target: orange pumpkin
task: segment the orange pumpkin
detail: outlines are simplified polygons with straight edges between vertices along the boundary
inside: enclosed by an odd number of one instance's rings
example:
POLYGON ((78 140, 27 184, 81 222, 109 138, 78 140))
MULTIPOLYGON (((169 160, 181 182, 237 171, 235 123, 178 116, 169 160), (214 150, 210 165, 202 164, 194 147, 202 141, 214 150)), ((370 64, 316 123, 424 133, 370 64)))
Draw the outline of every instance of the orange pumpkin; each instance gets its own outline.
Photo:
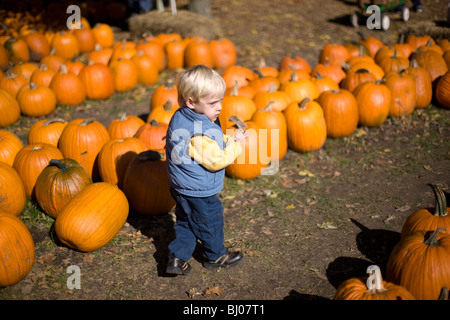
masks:
POLYGON ((84 84, 86 92, 86 97, 93 100, 106 99, 110 97, 115 91, 114 76, 111 70, 108 66, 102 64, 96 63, 89 61, 87 65, 79 72, 79 77, 84 84))
POLYGON ((139 154, 132 159, 126 171, 123 186, 123 191, 127 197, 131 208, 140 214, 145 215, 160 215, 168 213, 176 204, 172 197, 169 190, 169 181, 166 167, 165 154, 155 150, 148 150, 139 154))
POLYGON ((14 97, 9 91, 0 88, 0 127, 5 127, 11 125, 15 123, 19 120, 21 113, 20 107, 17 101, 14 97))
POLYGON ((235 116, 241 119, 241 121, 249 121, 256 110, 256 106, 254 101, 250 98, 243 96, 238 96, 228 95, 230 96, 225 96, 222 102, 222 109, 219 115, 219 119, 222 127, 223 132, 225 132, 227 128, 232 126, 233 122, 229 120, 229 116, 235 116))
POLYGON ((92 184, 92 180, 87 172, 79 163, 72 159, 66 158, 62 159, 51 159, 46 167, 42 171, 37 178, 35 185, 35 192, 36 200, 43 211, 48 215, 54 218, 56 218, 64 206, 79 192, 88 185, 92 184))
POLYGON ((38 121, 33 124, 28 132, 27 139, 28 144, 41 143, 47 143, 53 145, 57 147, 58 145, 59 138, 64 128, 67 124, 67 121, 60 119, 43 119, 38 121))
POLYGON ((416 92, 415 93, 415 108, 426 108, 431 102, 433 94, 433 89, 432 84, 431 77, 428 72, 425 68, 419 66, 416 60, 412 59, 410 62, 409 68, 407 69, 408 73, 413 79, 415 83, 416 92))
POLYGON ((12 132, 4 129, 0 129, 0 161, 4 162, 12 166, 17 153, 23 148, 23 144, 19 137, 12 132))
POLYGON ((50 44, 47 39, 43 33, 38 31, 33 30, 25 36, 23 38, 27 45, 29 50, 30 60, 36 62, 40 61, 43 57, 48 55, 50 52, 50 44))
POLYGON ((86 90, 84 85, 81 79, 75 74, 68 71, 65 64, 62 64, 59 72, 55 73, 49 87, 53 90, 58 105, 63 105, 72 106, 77 105, 81 103, 85 100, 86 96, 86 90))
POLYGON ((66 245, 73 249, 84 252, 91 252, 99 249, 105 246, 113 239, 124 224, 128 216, 129 208, 128 200, 122 191, 117 187, 105 182, 97 182, 87 186, 75 195, 71 201, 60 211, 55 221, 55 232, 59 240, 66 245))
POLYGON ((0 252, 0 287, 6 287, 15 284, 21 280, 30 272, 35 260, 35 247, 33 239, 29 231, 23 222, 18 217, 6 212, 0 212, 0 246, 2 249, 0 252))
POLYGON ((177 107, 179 106, 178 97, 178 93, 177 88, 173 83, 169 82, 168 83, 159 85, 154 91, 151 98, 150 103, 150 113, 153 107, 165 105, 166 103, 170 101, 170 102, 173 107, 177 107))
POLYGON ((213 67, 213 57, 210 46, 208 44, 205 40, 200 38, 200 39, 193 40, 186 46, 184 54, 184 59, 185 67, 188 68, 200 64, 207 66, 211 68, 213 67))
POLYGON ((269 102, 265 108, 260 108, 255 111, 250 121, 257 123, 255 124, 262 130, 267 130, 267 155, 272 163, 281 160, 285 156, 288 147, 286 118, 282 112, 272 107, 274 103, 269 102))
POLYGON ((440 78, 439 79, 436 85, 435 94, 437 102, 443 107, 449 109, 450 109, 450 71, 448 71, 440 78))
POLYGON ((385 84, 391 92, 392 99, 391 101, 390 116, 399 117, 410 115, 413 111, 415 106, 415 99, 416 91, 414 79, 404 70, 401 72, 389 72, 385 77, 385 84))
POLYGON ((0 203, 0 212, 7 212, 13 215, 18 216, 22 213, 25 207, 26 201, 26 195, 25 188, 23 184, 22 180, 16 170, 10 165, 4 162, 0 161, 0 196, 2 200, 0 203))
POLYGON ((168 127, 168 124, 164 123, 160 123, 155 120, 146 123, 141 126, 137 131, 134 136, 142 141, 146 147, 147 150, 155 150, 162 149, 166 146, 165 139, 168 127))
POLYGON ((172 105, 171 101, 167 101, 164 105, 154 106, 148 116, 146 122, 150 122, 153 120, 158 121, 156 122, 162 123, 169 124, 170 121, 173 115, 178 108, 178 106, 172 106, 172 105))
POLYGON ((52 145, 44 143, 37 143, 25 146, 17 153, 13 163, 13 167, 17 172, 21 178, 25 188, 26 195, 33 198, 35 197, 34 189, 36 181, 39 175, 51 159, 62 159, 63 155, 59 149, 52 145))
POLYGON ((212 57, 212 63, 214 68, 219 69, 225 69, 232 65, 236 63, 237 58, 237 54, 236 49, 232 41, 226 38, 222 38, 218 40, 213 40, 209 41, 209 46, 212 57))
POLYGON ((441 288, 450 286, 450 270, 448 267, 450 264, 450 234, 442 232, 442 228, 437 228, 436 230, 430 231, 419 230, 414 232, 398 242, 392 251, 389 257, 386 268, 386 280, 405 287, 417 300, 437 300, 440 294, 441 288))
POLYGON ((306 59, 305 59, 301 56, 294 54, 283 57, 282 59, 279 66, 279 70, 303 70, 308 73, 312 71, 310 66, 306 59))
POLYGON ((390 282, 384 281, 382 277, 380 268, 376 265, 372 265, 367 268, 368 278, 351 278, 341 283, 337 289, 333 300, 415 300, 414 296, 409 291, 403 287, 390 282))
POLYGON ((447 205, 447 201, 444 193, 441 187, 435 184, 431 184, 435 197, 435 208, 422 208, 409 215, 402 226, 401 239, 403 239, 414 232, 420 230, 424 230, 428 231, 435 230, 442 227, 446 233, 450 233, 450 209, 447 205))
POLYGON ((99 153, 102 147, 110 138, 106 128, 99 122, 93 119, 87 119, 79 118, 73 120, 68 123, 62 132, 58 143, 58 147, 61 151, 65 158, 70 158, 76 161, 84 167, 94 181, 99 180, 98 164, 96 160, 99 153))
POLYGON ((116 91, 121 92, 130 90, 136 87, 138 80, 138 70, 136 64, 132 60, 128 59, 123 59, 119 58, 116 60, 112 60, 110 63, 110 68, 112 72, 114 81, 114 87, 116 91))
POLYGON ((56 97, 54 92, 49 88, 45 86, 41 85, 38 86, 31 82, 29 86, 27 85, 22 87, 18 92, 16 97, 20 107, 21 113, 27 116, 33 117, 37 117, 46 116, 53 112, 56 107, 56 97))
POLYGON ((114 33, 111 27, 105 23, 97 23, 92 29, 97 44, 104 48, 108 48, 113 46, 114 42, 114 33))
POLYGON ((247 121, 243 122, 239 117, 231 116, 229 121, 235 124, 226 128, 226 134, 230 136, 234 135, 235 130, 242 129, 247 131, 248 137, 241 141, 242 151, 232 164, 228 165, 225 169, 226 175, 230 177, 244 180, 253 179, 261 175, 271 162, 267 152, 268 149, 267 144, 267 134, 261 134, 260 127, 253 121, 247 121))
POLYGON ((143 141, 135 137, 128 137, 130 138, 118 139, 113 139, 105 143, 99 153, 98 158, 100 176, 102 180, 118 187, 122 190, 124 176, 127 168, 131 160, 138 154, 146 150, 146 147, 143 141))
POLYGON ((318 97, 317 101, 323 109, 327 131, 327 136, 333 138, 350 136, 355 131, 359 121, 358 106, 356 100, 352 93, 344 89, 339 90, 333 90, 324 92, 318 97))
POLYGON ((61 31, 55 34, 52 40, 51 44, 51 48, 55 49, 54 54, 61 57, 65 59, 71 59, 75 56, 78 56, 80 53, 80 49, 78 41, 73 34, 74 33, 61 31))
POLYGON ((319 63, 325 64, 327 62, 331 65, 340 66, 346 61, 350 58, 348 51, 345 47, 345 46, 333 43, 327 43, 323 48, 320 53, 319 59, 319 63))
POLYGON ((137 131, 145 122, 140 117, 133 115, 127 115, 126 113, 122 113, 119 118, 113 119, 108 126, 107 130, 111 139, 115 139, 133 137, 137 131))
POLYGON ((358 123, 363 126, 372 127, 378 127, 386 120, 389 114, 391 103, 391 93, 388 87, 383 84, 381 80, 370 82, 366 82, 359 85, 354 89, 353 93, 357 102, 359 119, 358 123))
POLYGON ((143 51, 139 51, 131 60, 133 61, 136 66, 138 74, 138 83, 144 85, 153 85, 157 83, 159 79, 159 75, 158 70, 156 65, 150 57, 146 55, 144 55, 143 51))
POLYGON ((56 72, 56 71, 52 70, 48 68, 46 63, 42 63, 39 68, 39 69, 34 71, 31 76, 30 81, 31 82, 35 83, 37 85, 43 85, 49 87, 52 80, 56 72))
POLYGON ((288 106, 284 112, 285 117, 287 120, 288 146, 293 150, 299 152, 308 152, 320 149, 325 143, 327 135, 326 124, 323 111, 320 105, 315 101, 305 97, 301 102, 294 102, 288 105, 288 106))

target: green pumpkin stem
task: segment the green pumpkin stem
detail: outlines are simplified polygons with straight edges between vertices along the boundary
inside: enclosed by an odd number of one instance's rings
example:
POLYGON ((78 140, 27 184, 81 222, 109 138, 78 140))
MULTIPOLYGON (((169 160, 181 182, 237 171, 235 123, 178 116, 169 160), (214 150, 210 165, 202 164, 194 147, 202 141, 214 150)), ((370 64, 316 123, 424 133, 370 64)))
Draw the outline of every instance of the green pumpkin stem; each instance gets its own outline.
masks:
POLYGON ((446 230, 446 228, 441 227, 432 232, 431 236, 428 237, 423 243, 430 246, 438 246, 439 244, 439 242, 437 240, 438 233, 442 230, 446 230))
POLYGON ((61 172, 66 172, 70 167, 70 166, 63 162, 59 160, 55 159, 51 159, 49 162, 49 165, 52 166, 56 166, 59 170, 61 172))

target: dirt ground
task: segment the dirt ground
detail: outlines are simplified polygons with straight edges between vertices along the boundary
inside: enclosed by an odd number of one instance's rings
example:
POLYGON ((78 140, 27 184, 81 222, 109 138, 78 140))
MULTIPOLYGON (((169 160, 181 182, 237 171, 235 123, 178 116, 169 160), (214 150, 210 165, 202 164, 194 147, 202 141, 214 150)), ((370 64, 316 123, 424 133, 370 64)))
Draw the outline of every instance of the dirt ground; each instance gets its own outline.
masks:
MULTIPOLYGON (((390 251, 399 239, 401 227, 407 216, 419 208, 434 207, 434 195, 428 183, 441 184, 446 190, 450 185, 450 111, 432 105, 403 119, 389 119, 378 128, 358 128, 351 137, 336 139, 328 138, 322 149, 309 153, 299 153, 289 150, 276 173, 247 181, 226 178, 225 187, 220 196, 224 205, 226 245, 245 254, 244 262, 234 268, 211 271, 204 269, 199 261, 200 247, 191 260, 192 272, 187 276, 169 276, 164 273, 168 244, 173 237, 173 216, 146 217, 131 212, 127 222, 113 241, 102 249, 91 253, 81 253, 60 245, 52 232, 53 221, 30 202, 22 218, 30 229, 36 244, 36 260, 30 273, 19 283, 0 290, 0 300, 192 300, 331 300, 340 282, 350 277, 365 276, 367 266, 377 263, 383 270, 390 251), (79 289, 68 286, 71 264, 80 267, 81 284, 79 289)), ((349 15, 358 9, 353 1, 308 0, 290 0, 279 2, 264 0, 212 0, 212 13, 223 29, 225 36, 233 41, 237 47, 240 65, 256 67, 262 57, 269 66, 277 66, 284 56, 294 53, 305 57, 312 66, 317 64, 321 48, 329 42, 338 43, 359 39, 357 32, 377 37, 385 43, 393 44, 397 41, 399 28, 404 24, 395 14, 391 14, 391 27, 387 32, 349 26, 349 15)), ((144 117, 149 111, 149 99, 155 87, 139 87, 130 92, 116 95, 103 102, 87 101, 75 108, 58 108, 53 116, 69 119, 93 117, 106 125, 123 111, 144 117)), ((421 15, 412 11, 408 25, 425 19, 442 23, 446 18, 446 0, 423 0, 424 11, 421 15)), ((11 129, 25 140, 28 128, 39 119, 24 118, 11 129)), ((160 83, 173 78, 175 74, 165 71, 161 74, 160 83)))

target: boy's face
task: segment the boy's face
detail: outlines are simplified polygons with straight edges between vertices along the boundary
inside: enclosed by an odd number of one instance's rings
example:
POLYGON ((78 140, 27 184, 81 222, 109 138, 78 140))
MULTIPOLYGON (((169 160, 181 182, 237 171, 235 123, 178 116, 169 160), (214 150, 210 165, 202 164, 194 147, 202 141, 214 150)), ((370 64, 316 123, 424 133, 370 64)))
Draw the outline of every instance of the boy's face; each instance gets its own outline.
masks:
POLYGON ((215 93, 207 96, 202 97, 199 101, 194 102, 189 98, 186 105, 197 113, 201 114, 205 114, 211 122, 214 122, 218 117, 222 108, 223 95, 215 93))

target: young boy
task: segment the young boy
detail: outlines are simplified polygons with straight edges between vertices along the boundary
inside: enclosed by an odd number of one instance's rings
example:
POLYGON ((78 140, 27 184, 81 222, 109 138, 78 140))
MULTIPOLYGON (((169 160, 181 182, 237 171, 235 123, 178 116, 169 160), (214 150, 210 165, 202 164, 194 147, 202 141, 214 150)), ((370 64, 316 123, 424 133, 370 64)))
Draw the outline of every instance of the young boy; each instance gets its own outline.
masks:
POLYGON ((198 239, 204 248, 204 256, 203 267, 208 268, 228 267, 238 264, 243 258, 242 252, 229 252, 225 247, 223 229, 224 221, 222 204, 217 194, 222 190, 225 171, 225 167, 233 162, 241 151, 240 141, 246 137, 246 133, 241 130, 237 130, 234 136, 228 136, 223 134, 218 117, 222 107, 222 102, 226 88, 223 78, 215 71, 203 65, 197 65, 179 74, 177 78, 177 89, 180 108, 174 114, 169 124, 166 139, 166 159, 171 193, 176 202, 175 214, 177 219, 175 226, 176 237, 169 245, 169 261, 166 269, 166 273, 185 275, 190 272, 191 267, 187 261, 192 257, 198 239))

